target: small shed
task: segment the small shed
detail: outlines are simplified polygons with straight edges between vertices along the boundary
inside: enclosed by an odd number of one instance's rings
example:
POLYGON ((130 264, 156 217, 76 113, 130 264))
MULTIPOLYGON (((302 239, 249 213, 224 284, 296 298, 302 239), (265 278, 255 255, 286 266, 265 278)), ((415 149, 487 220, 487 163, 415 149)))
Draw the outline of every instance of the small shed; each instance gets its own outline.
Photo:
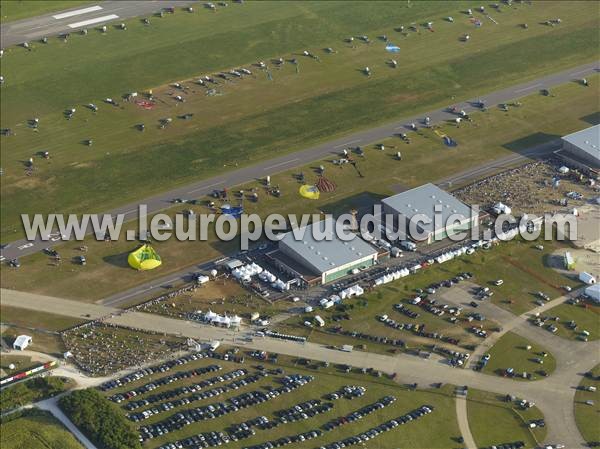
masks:
POLYGON ((21 350, 21 351, 26 349, 32 341, 32 337, 27 335, 19 335, 15 340, 13 344, 13 349, 17 350, 21 350))

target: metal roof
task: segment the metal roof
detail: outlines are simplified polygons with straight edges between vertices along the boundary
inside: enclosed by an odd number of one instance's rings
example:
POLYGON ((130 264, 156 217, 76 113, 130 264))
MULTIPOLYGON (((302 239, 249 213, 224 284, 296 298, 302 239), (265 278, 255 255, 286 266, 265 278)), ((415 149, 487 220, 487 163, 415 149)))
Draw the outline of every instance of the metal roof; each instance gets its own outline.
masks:
POLYGON ((448 218, 454 214, 460 215, 466 219, 469 219, 471 214, 471 208, 459 200, 449 193, 441 189, 433 184, 429 183, 381 200, 384 205, 394 210, 396 213, 405 217, 409 220, 416 216, 421 214, 430 218, 432 223, 419 223, 419 225, 424 231, 431 232, 444 228, 448 218), (435 223, 433 223, 436 206, 441 207, 439 213, 441 216, 441 226, 435 227, 435 223))
POLYGON ((600 162, 600 125, 596 125, 591 127, 581 130, 563 137, 563 140, 568 142, 587 153, 597 161, 600 162))
MULTIPOLYGON (((286 248, 293 252, 314 270, 319 273, 323 273, 364 258, 376 255, 378 251, 368 243, 358 236, 349 241, 345 241, 338 238, 335 232, 335 220, 332 224, 331 228, 333 232, 327 234, 327 238, 331 238, 331 240, 316 240, 313 235, 313 226, 317 225, 322 232, 325 228, 325 220, 295 230, 300 236, 300 232, 304 231, 301 239, 297 240, 293 232, 289 232, 280 240, 279 245, 280 250, 286 248)), ((330 217, 329 221, 334 221, 330 217)))

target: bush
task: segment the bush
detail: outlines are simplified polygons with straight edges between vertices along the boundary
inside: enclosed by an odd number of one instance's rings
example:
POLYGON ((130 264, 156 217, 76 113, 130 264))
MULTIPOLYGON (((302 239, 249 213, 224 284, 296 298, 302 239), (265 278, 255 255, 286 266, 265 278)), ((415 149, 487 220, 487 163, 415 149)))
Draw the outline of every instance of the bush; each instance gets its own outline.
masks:
POLYGON ((49 377, 40 377, 21 382, 3 389, 0 395, 0 408, 2 412, 10 410, 30 403, 39 401, 53 396, 64 391, 66 386, 62 378, 49 376, 49 377))
POLYGON ((60 399, 59 405, 77 427, 83 432, 99 447, 107 449, 141 449, 141 445, 138 440, 138 436, 129 422, 116 406, 94 389, 76 391, 60 399))

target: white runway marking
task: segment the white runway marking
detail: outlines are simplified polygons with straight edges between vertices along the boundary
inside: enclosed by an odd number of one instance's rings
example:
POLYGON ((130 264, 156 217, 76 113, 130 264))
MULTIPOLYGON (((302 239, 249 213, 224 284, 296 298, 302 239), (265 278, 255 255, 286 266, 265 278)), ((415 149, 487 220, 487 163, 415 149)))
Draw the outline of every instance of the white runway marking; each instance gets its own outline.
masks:
POLYGON ((513 92, 518 93, 523 92, 537 87, 541 87, 543 85, 540 83, 538 83, 521 89, 516 90, 513 92))
POLYGON ((262 170, 269 170, 280 166, 298 161, 300 160, 297 158, 295 159, 294 159, 283 162, 267 167, 266 167, 262 170))
POLYGON ((111 14, 111 15, 104 16, 79 22, 68 24, 68 27, 72 28, 76 28, 80 27, 94 24, 104 22, 115 19, 119 18, 119 16, 115 14, 111 14))
POLYGON ((79 15, 97 11, 104 9, 100 6, 96 5, 91 7, 81 9, 58 14, 53 16, 52 17, 57 20, 58 20, 79 15))

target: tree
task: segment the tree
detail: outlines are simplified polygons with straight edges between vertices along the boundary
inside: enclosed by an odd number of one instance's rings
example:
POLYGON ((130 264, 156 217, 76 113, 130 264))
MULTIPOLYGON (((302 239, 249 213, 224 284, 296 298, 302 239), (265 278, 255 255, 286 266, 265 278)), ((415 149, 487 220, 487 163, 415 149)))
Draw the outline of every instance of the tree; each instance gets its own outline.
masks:
POLYGON ((133 427, 121 412, 118 407, 103 396, 97 390, 91 389, 76 391, 61 398, 59 404, 62 409, 69 417, 97 446, 107 449, 142 449, 138 437, 133 427))

